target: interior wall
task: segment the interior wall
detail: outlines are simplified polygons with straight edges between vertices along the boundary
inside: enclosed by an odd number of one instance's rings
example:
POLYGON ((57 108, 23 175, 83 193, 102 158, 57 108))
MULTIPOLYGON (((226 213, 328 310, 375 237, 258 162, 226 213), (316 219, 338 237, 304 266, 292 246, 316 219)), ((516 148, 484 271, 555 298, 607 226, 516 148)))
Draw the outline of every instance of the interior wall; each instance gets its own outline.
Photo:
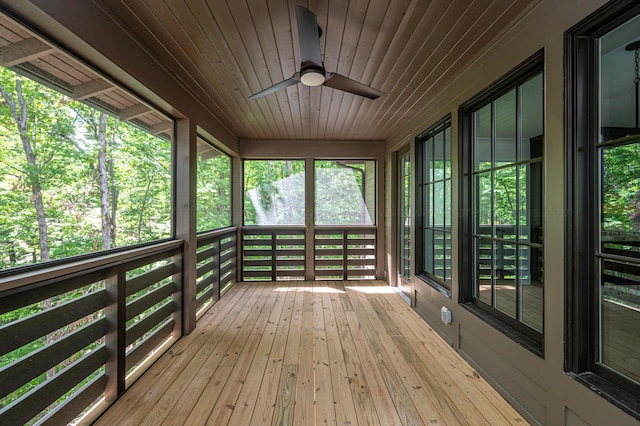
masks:
MULTIPOLYGON (((564 66, 563 33, 607 2, 603 0, 567 1, 541 0, 508 31, 477 57, 466 69, 460 70, 451 83, 441 88, 439 94, 426 100, 420 115, 411 121, 387 142, 386 160, 389 165, 409 134, 413 152, 415 136, 451 112, 452 118, 452 155, 453 159, 452 224, 453 243, 452 252, 452 297, 448 298, 412 275, 414 308, 533 424, 638 424, 635 420, 597 394, 564 373, 564 325, 565 289, 564 283, 565 221, 564 180, 565 176, 564 139, 564 66), (545 97, 544 209, 545 303, 544 358, 537 356, 480 319, 457 303, 460 285, 458 273, 458 201, 459 197, 458 154, 458 107, 541 49, 545 50, 545 97), (453 322, 448 326, 440 321, 440 310, 443 305, 452 310, 453 322)), ((396 190, 387 185, 385 208, 388 215, 394 215, 396 190)), ((387 256, 394 264, 396 259, 393 247, 387 246, 387 256)), ((396 230, 387 227, 388 241, 394 241, 396 230)), ((392 167, 387 167, 386 182, 393 181, 392 167)), ((415 195, 415 174, 412 180, 415 195)))

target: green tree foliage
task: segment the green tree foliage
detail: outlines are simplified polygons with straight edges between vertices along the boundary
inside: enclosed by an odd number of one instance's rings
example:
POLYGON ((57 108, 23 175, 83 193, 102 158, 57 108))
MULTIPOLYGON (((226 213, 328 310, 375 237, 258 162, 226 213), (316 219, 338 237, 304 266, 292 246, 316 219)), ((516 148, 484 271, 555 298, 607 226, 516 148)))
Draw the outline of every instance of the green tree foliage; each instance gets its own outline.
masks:
POLYGON ((369 225, 373 224, 375 201, 375 195, 368 195, 373 188, 367 188, 367 174, 375 171, 366 169, 365 162, 335 161, 323 161, 319 160, 314 162, 315 168, 315 223, 319 225, 369 225))
POLYGON ((305 162, 301 160, 276 161, 272 160, 253 160, 244 162, 244 224, 249 225, 304 225, 305 221, 304 207, 305 203, 304 170, 305 162))
POLYGON ((171 231, 171 144, 93 108, 76 101, 5 69, 0 69, 0 85, 4 102, 0 105, 0 165, 4 171, 0 178, 0 204, 2 211, 0 218, 0 269, 66 257, 168 237, 171 231), (103 218, 107 224, 107 239, 103 235, 103 218))
MULTIPOLYGON (((57 92, 0 67, 0 179, 0 270, 164 238, 171 236, 171 141, 161 139, 92 107, 70 99, 57 92)), ((104 288, 104 282, 96 282, 79 289, 0 315, 0 327, 104 288)), ((0 368, 16 361, 101 317, 101 310, 81 319, 0 357, 0 368)), ((103 342, 97 341, 0 400, 0 407, 5 406, 52 376, 103 342)))
POLYGON ((633 143, 603 150, 603 158, 602 185, 603 201, 603 225, 606 230, 629 231, 640 232, 640 143, 633 143))
POLYGON ((199 145, 203 151, 197 158, 197 231, 206 231, 231 225, 231 162, 229 157, 219 152, 200 140, 199 145))

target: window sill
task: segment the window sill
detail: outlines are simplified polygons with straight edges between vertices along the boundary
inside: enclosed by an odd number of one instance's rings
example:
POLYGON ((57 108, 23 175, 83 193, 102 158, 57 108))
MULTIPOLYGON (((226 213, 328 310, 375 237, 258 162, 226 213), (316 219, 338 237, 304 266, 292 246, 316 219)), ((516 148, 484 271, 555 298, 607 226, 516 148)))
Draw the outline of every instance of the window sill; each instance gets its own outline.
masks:
POLYGON ((478 307, 471 302, 460 304, 463 307, 493 327, 505 335, 518 344, 541 358, 544 358, 544 347, 543 343, 537 341, 531 337, 507 324, 484 310, 478 307))
POLYGON ((578 382, 586 386, 600 396, 637 420, 640 420, 640 398, 633 395, 621 389, 609 381, 594 373, 590 372, 583 373, 566 373, 578 382))
POLYGON ((420 275, 416 275, 416 277, 446 297, 450 299, 451 299, 451 290, 439 283, 429 278, 426 275, 422 274, 420 275))

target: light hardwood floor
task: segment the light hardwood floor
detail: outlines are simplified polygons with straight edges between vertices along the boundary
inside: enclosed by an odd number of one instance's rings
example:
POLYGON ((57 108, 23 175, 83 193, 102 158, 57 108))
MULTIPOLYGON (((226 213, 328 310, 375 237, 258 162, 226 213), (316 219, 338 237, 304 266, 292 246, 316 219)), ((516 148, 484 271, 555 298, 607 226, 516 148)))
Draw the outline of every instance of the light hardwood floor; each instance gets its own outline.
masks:
POLYGON ((527 424, 525 420, 421 319, 390 287, 381 281, 340 282, 307 282, 242 283, 235 286, 199 320, 196 331, 181 339, 162 357, 97 421, 96 425, 268 425, 273 424, 284 425, 418 425, 449 424, 490 425, 527 424))

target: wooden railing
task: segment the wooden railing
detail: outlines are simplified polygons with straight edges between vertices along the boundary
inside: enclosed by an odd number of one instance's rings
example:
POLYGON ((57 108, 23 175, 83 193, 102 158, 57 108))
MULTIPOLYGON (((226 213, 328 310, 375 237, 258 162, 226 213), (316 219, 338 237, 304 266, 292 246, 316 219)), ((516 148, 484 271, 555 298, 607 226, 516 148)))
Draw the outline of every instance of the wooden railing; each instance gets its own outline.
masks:
MULTIPOLYGON (((516 269, 516 262, 520 262, 518 266, 520 277, 527 277, 533 282, 542 281, 544 271, 543 258, 534 250, 529 249, 526 245, 521 247, 518 253, 516 234, 516 227, 511 225, 495 225, 493 232, 491 226, 480 226, 476 235, 482 242, 477 242, 476 251, 477 261, 476 265, 478 278, 483 279, 506 279, 515 279, 516 269), (491 236, 494 231, 496 236, 491 236)), ((536 233, 539 242, 542 232, 541 228, 530 229, 523 227, 519 235, 523 236, 527 232, 536 233)), ((541 245, 533 244, 534 248, 541 245)))
POLYGON ((307 259, 307 250, 306 227, 243 227, 242 232, 242 275, 244 281, 271 281, 309 278, 319 280, 376 279, 376 227, 318 227, 313 230, 313 258, 307 259))
POLYGON ((181 335, 182 275, 183 242, 171 241, 87 260, 72 262, 0 279, 0 425, 44 423, 66 424, 81 416, 92 407, 106 407, 116 399, 146 367, 149 360, 181 335))
POLYGON ((306 243, 304 227, 274 227, 270 228, 260 227, 243 227, 242 234, 243 266, 242 270, 243 280, 248 281, 271 281, 293 279, 305 279, 306 243))
POLYGON ((227 228, 206 233, 198 236, 197 251, 196 311, 203 312, 206 307, 218 300, 222 292, 236 281, 237 261, 237 228, 227 228))
POLYGON ((602 231, 601 260, 601 273, 602 295, 607 299, 640 309, 640 233, 628 231, 602 231))
POLYGON ((357 279, 376 279, 376 227, 358 227, 356 228, 320 228, 315 230, 314 247, 314 269, 316 279, 344 280, 357 279))

